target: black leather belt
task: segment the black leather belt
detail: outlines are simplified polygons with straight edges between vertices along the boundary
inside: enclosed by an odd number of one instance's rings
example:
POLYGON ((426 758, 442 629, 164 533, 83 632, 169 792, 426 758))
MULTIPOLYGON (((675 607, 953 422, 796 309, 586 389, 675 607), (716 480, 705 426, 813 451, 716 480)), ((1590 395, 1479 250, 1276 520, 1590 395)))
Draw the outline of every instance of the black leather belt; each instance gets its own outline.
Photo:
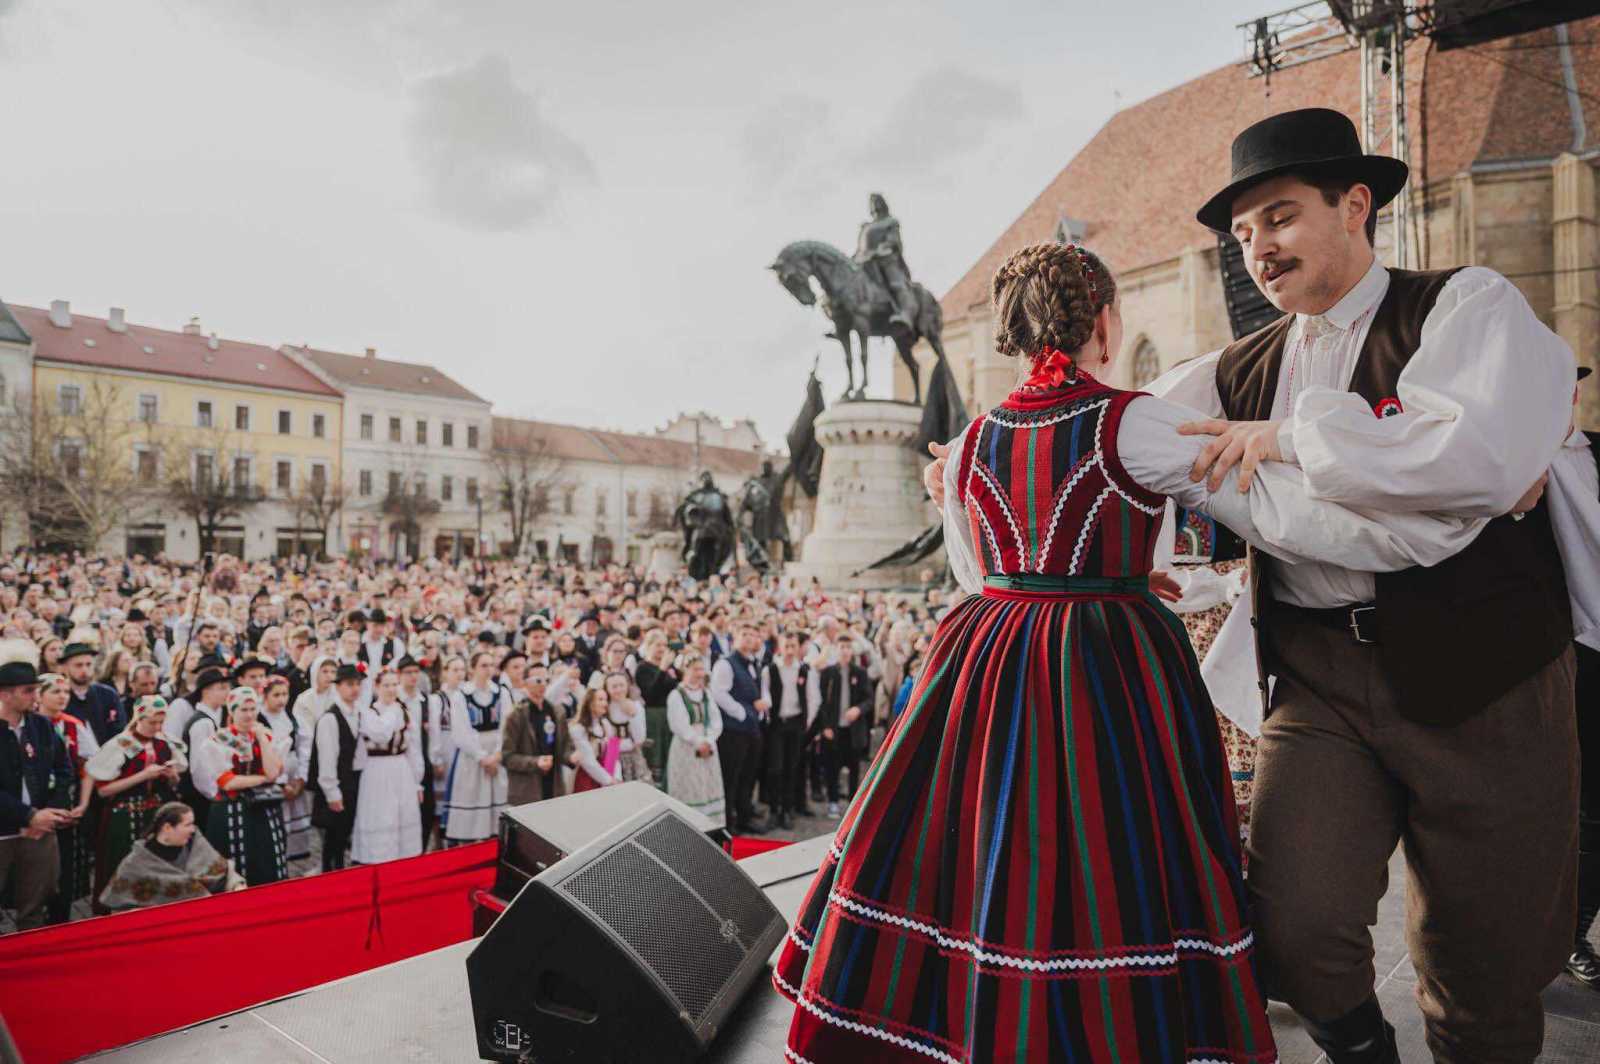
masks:
POLYGON ((1271 611, 1287 617, 1307 621, 1325 627, 1342 631, 1350 635, 1356 643, 1364 645, 1375 645, 1379 643, 1375 603, 1366 603, 1330 608, 1309 608, 1274 600, 1271 605, 1271 611))

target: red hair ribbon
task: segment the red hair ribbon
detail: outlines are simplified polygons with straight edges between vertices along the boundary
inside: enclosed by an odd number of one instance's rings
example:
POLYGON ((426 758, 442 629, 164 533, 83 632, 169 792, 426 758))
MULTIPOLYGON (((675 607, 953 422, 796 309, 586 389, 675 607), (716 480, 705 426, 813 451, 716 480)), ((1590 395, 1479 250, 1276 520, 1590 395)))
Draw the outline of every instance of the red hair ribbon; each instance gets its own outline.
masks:
POLYGON ((1043 390, 1048 389, 1058 389, 1076 381, 1078 371, 1075 363, 1067 354, 1057 349, 1045 347, 1034 358, 1032 372, 1024 383, 1023 388, 1043 390))

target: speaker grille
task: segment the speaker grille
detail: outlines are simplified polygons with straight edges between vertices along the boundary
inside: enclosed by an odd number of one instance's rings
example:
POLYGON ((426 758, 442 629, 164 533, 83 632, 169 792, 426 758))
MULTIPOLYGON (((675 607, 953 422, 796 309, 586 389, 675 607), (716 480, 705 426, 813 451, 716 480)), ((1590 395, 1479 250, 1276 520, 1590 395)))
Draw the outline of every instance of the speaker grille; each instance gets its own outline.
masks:
POLYGON ((745 876, 729 876, 724 856, 702 835, 678 818, 663 817, 637 836, 635 841, 660 859, 662 863, 674 871, 724 919, 733 921, 734 932, 746 950, 751 949, 772 918, 772 907, 765 897, 745 876))
POLYGON ((618 846, 561 885, 561 890, 588 910, 639 955, 672 994, 678 1007, 698 1025, 730 976, 737 971, 747 951, 738 941, 724 937, 722 922, 677 879, 662 872, 660 864, 633 841, 618 846))

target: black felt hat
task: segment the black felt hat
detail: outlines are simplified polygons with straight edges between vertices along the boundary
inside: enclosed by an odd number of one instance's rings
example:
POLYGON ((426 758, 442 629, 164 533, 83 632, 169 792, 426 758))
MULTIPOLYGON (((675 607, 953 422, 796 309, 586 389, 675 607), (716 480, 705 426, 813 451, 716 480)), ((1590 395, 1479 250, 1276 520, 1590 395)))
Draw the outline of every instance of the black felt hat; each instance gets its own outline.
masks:
POLYGON ((16 687, 35 684, 39 681, 35 665, 31 661, 9 661, 0 667, 0 688, 16 687))
POLYGON ((359 666, 354 664, 340 664, 336 670, 335 682, 355 681, 360 682, 365 680, 365 674, 359 666))
POLYGON ((1229 184, 1201 207, 1196 217, 1203 225, 1222 234, 1231 231, 1232 205, 1238 195, 1256 184, 1290 172, 1321 173, 1350 177, 1372 189, 1374 213, 1392 200, 1404 187, 1409 171, 1406 163, 1388 156, 1364 154, 1354 123, 1343 113, 1322 107, 1283 112, 1258 122, 1241 132, 1232 143, 1232 174, 1229 184))

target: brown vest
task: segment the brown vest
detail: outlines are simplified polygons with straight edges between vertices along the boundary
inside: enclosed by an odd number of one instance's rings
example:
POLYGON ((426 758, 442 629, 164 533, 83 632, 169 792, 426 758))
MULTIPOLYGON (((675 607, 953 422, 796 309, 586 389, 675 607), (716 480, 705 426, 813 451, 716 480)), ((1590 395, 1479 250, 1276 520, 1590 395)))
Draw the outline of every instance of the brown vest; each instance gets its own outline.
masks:
MULTIPOLYGON (((1544 501, 1520 521, 1505 516, 1491 521, 1469 547, 1438 565, 1376 574, 1376 625, 1381 663, 1410 720, 1445 725, 1460 723, 1559 656, 1571 642, 1572 626, 1564 573, 1544 501)), ((1390 270, 1390 288, 1376 312, 1353 374, 1351 386, 1380 416, 1401 412, 1396 398, 1399 376, 1420 344, 1422 327, 1444 285, 1456 271, 1422 272, 1390 270)), ((1228 419, 1269 420, 1293 315, 1288 315, 1224 349, 1217 368, 1217 389, 1228 419)), ((1257 618, 1262 617, 1261 568, 1251 552, 1251 571, 1257 618)))

